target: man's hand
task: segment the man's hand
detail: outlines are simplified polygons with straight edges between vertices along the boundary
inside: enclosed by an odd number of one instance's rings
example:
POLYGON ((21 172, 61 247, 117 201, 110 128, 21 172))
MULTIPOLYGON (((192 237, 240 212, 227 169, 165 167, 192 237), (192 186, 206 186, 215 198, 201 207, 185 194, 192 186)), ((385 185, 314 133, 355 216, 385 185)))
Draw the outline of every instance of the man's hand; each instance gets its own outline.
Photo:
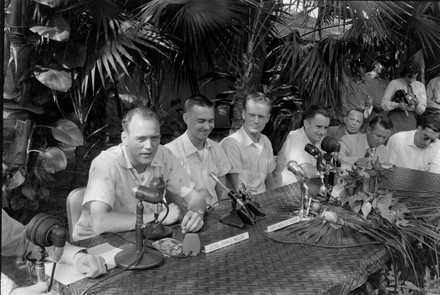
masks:
POLYGON ((107 270, 104 258, 96 255, 92 255, 84 253, 77 253, 74 258, 74 264, 79 272, 86 275, 88 277, 94 278, 103 274, 107 272, 107 270))
POLYGON ((404 111, 413 111, 415 110, 415 106, 409 106, 406 104, 402 102, 403 103, 399 103, 398 109, 399 108, 404 111))
POLYGON ((197 212, 189 210, 185 215, 183 219, 181 224, 182 228, 182 234, 184 234, 188 232, 196 232, 201 229, 204 223, 203 219, 203 215, 199 212, 197 212))
POLYGON ((17 288, 13 290, 10 294, 11 295, 25 295, 44 294, 55 294, 51 292, 47 292, 48 287, 46 282, 40 282, 33 285, 27 287, 17 288))
MULTIPOLYGON (((169 212, 166 219, 163 222, 164 225, 168 225, 173 224, 181 220, 182 218, 182 214, 180 209, 176 204, 172 203, 168 205, 169 209, 169 212)), ((159 221, 162 220, 166 213, 166 209, 159 214, 159 221)))

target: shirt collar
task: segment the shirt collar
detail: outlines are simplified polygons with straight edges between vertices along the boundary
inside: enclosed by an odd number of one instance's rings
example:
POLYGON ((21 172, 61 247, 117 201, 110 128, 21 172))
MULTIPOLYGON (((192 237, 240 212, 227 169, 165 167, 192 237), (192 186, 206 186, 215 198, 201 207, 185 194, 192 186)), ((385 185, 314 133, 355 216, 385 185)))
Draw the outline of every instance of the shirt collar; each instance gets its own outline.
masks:
MULTIPOLYGON (((188 133, 188 131, 187 131, 183 134, 182 139, 182 143, 184 151, 186 155, 187 156, 192 154, 198 152, 198 150, 194 145, 189 138, 188 133)), ((212 146, 208 139, 205 141, 204 148, 211 148, 212 146)))
POLYGON ((244 128, 244 126, 242 126, 238 131, 243 139, 243 143, 245 147, 247 147, 254 144, 261 144, 262 146, 263 142, 262 136, 261 133, 259 139, 258 143, 255 143, 246 132, 244 128))
MULTIPOLYGON (((121 142, 120 147, 122 151, 122 155, 119 161, 120 166, 127 169, 134 169, 134 168, 128 156, 126 148, 124 144, 122 143, 121 142)), ((150 167, 158 167, 163 166, 163 163, 158 159, 158 155, 159 151, 161 148, 161 146, 159 146, 155 156, 153 159, 153 160, 150 165, 150 167)))

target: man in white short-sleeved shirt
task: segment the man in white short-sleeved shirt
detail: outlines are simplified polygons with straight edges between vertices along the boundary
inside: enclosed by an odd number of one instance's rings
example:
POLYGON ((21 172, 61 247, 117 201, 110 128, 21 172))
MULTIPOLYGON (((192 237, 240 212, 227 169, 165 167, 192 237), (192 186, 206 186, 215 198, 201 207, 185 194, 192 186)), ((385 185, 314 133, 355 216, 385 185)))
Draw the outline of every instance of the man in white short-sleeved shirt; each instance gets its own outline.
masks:
POLYGON ((268 137, 261 133, 270 117, 271 105, 271 101, 262 93, 253 93, 248 95, 243 102, 243 110, 242 115, 244 120, 244 124, 239 130, 225 138, 221 141, 221 145, 229 159, 232 168, 228 176, 234 190, 237 192, 243 184, 250 193, 260 193, 274 188, 275 186, 272 173, 275 168, 275 162, 273 152, 272 145, 268 137))
POLYGON ((440 133, 440 115, 435 113, 424 113, 420 118, 417 129, 410 131, 402 131, 391 136, 387 144, 387 146, 390 151, 390 163, 399 167, 431 172, 440 174, 440 143, 439 139, 440 133))
POLYGON ((226 174, 230 171, 231 166, 227 157, 220 144, 208 138, 209 135, 213 129, 215 116, 214 111, 214 103, 210 101, 207 97, 200 95, 195 95, 185 101, 185 111, 183 115, 183 119, 187 126, 186 132, 171 142, 165 145, 179 159, 181 164, 191 177, 195 183, 195 187, 205 198, 208 206, 216 204, 224 189, 209 175, 212 173, 226 186, 226 174))
MULTIPOLYGON (((182 198, 188 210, 181 222, 182 233, 198 231, 203 225, 203 215, 206 208, 205 199, 194 188, 194 184, 189 175, 181 167, 178 159, 167 149, 160 145, 160 125, 156 114, 148 109, 144 108, 136 108, 129 111, 122 121, 123 131, 121 135, 122 143, 103 152, 93 160, 90 170, 88 183, 83 202, 83 209, 80 217, 74 228, 73 236, 75 240, 88 238, 104 232, 120 232, 135 229, 137 200, 133 194, 132 189, 140 185, 149 186, 151 180, 162 175, 165 182, 167 192, 182 198)), ((170 211, 164 224, 170 224, 181 220, 181 210, 176 204, 169 204, 170 211)), ((144 221, 145 225, 153 220, 155 205, 144 202, 144 221)), ((159 215, 160 220, 164 215, 165 209, 159 215)))

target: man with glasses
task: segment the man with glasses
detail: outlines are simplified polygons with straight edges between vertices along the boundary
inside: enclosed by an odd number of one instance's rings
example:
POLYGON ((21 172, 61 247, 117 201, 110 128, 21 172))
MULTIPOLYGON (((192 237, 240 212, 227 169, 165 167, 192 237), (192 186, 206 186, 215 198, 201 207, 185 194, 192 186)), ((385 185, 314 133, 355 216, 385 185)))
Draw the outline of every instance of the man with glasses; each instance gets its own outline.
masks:
POLYGON ((416 118, 416 114, 420 115, 425 111, 427 103, 427 98, 424 84, 416 80, 420 70, 420 66, 415 62, 405 64, 401 71, 401 78, 393 80, 389 83, 383 96, 381 106, 387 113, 393 123, 395 132, 413 130, 417 127, 416 118), (401 93, 404 93, 403 97, 397 96, 401 93))
POLYGON ((362 163, 361 167, 366 165, 364 164, 372 161, 378 161, 381 163, 388 163, 390 154, 389 150, 384 144, 390 136, 392 132, 393 126, 392 122, 385 116, 375 116, 369 123, 366 134, 356 134, 343 136, 340 141, 341 147, 340 154, 339 154, 342 164, 342 168, 350 169, 353 164, 358 163, 356 164, 362 163))
POLYGON ((418 170, 427 171, 440 174, 440 143, 438 139, 440 135, 440 115, 436 113, 424 113, 421 117, 417 129, 410 131, 399 132, 390 137, 387 146, 390 151, 390 163, 396 166, 418 170))

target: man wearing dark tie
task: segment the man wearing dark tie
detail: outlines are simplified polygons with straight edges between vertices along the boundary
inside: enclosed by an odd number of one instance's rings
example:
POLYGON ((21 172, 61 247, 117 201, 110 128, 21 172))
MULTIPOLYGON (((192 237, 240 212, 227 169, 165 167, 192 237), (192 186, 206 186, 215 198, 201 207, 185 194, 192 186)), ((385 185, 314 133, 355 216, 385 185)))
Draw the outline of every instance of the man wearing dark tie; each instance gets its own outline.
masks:
POLYGON ((425 111, 427 103, 427 98, 424 84, 416 80, 420 70, 420 66, 416 63, 408 63, 401 69, 401 78, 393 80, 389 83, 383 96, 381 106, 387 113, 393 123, 395 132, 413 130, 416 128, 416 115, 420 115, 425 111), (396 94, 399 90, 405 93, 405 100, 396 99, 396 94))
POLYGON ((377 160, 381 163, 388 163, 389 161, 390 152, 384 144, 391 134, 393 127, 393 123, 385 116, 377 116, 371 120, 367 129, 367 134, 344 135, 340 140, 341 148, 339 155, 342 163, 342 168, 350 169, 353 164, 357 163, 366 163, 377 160))

